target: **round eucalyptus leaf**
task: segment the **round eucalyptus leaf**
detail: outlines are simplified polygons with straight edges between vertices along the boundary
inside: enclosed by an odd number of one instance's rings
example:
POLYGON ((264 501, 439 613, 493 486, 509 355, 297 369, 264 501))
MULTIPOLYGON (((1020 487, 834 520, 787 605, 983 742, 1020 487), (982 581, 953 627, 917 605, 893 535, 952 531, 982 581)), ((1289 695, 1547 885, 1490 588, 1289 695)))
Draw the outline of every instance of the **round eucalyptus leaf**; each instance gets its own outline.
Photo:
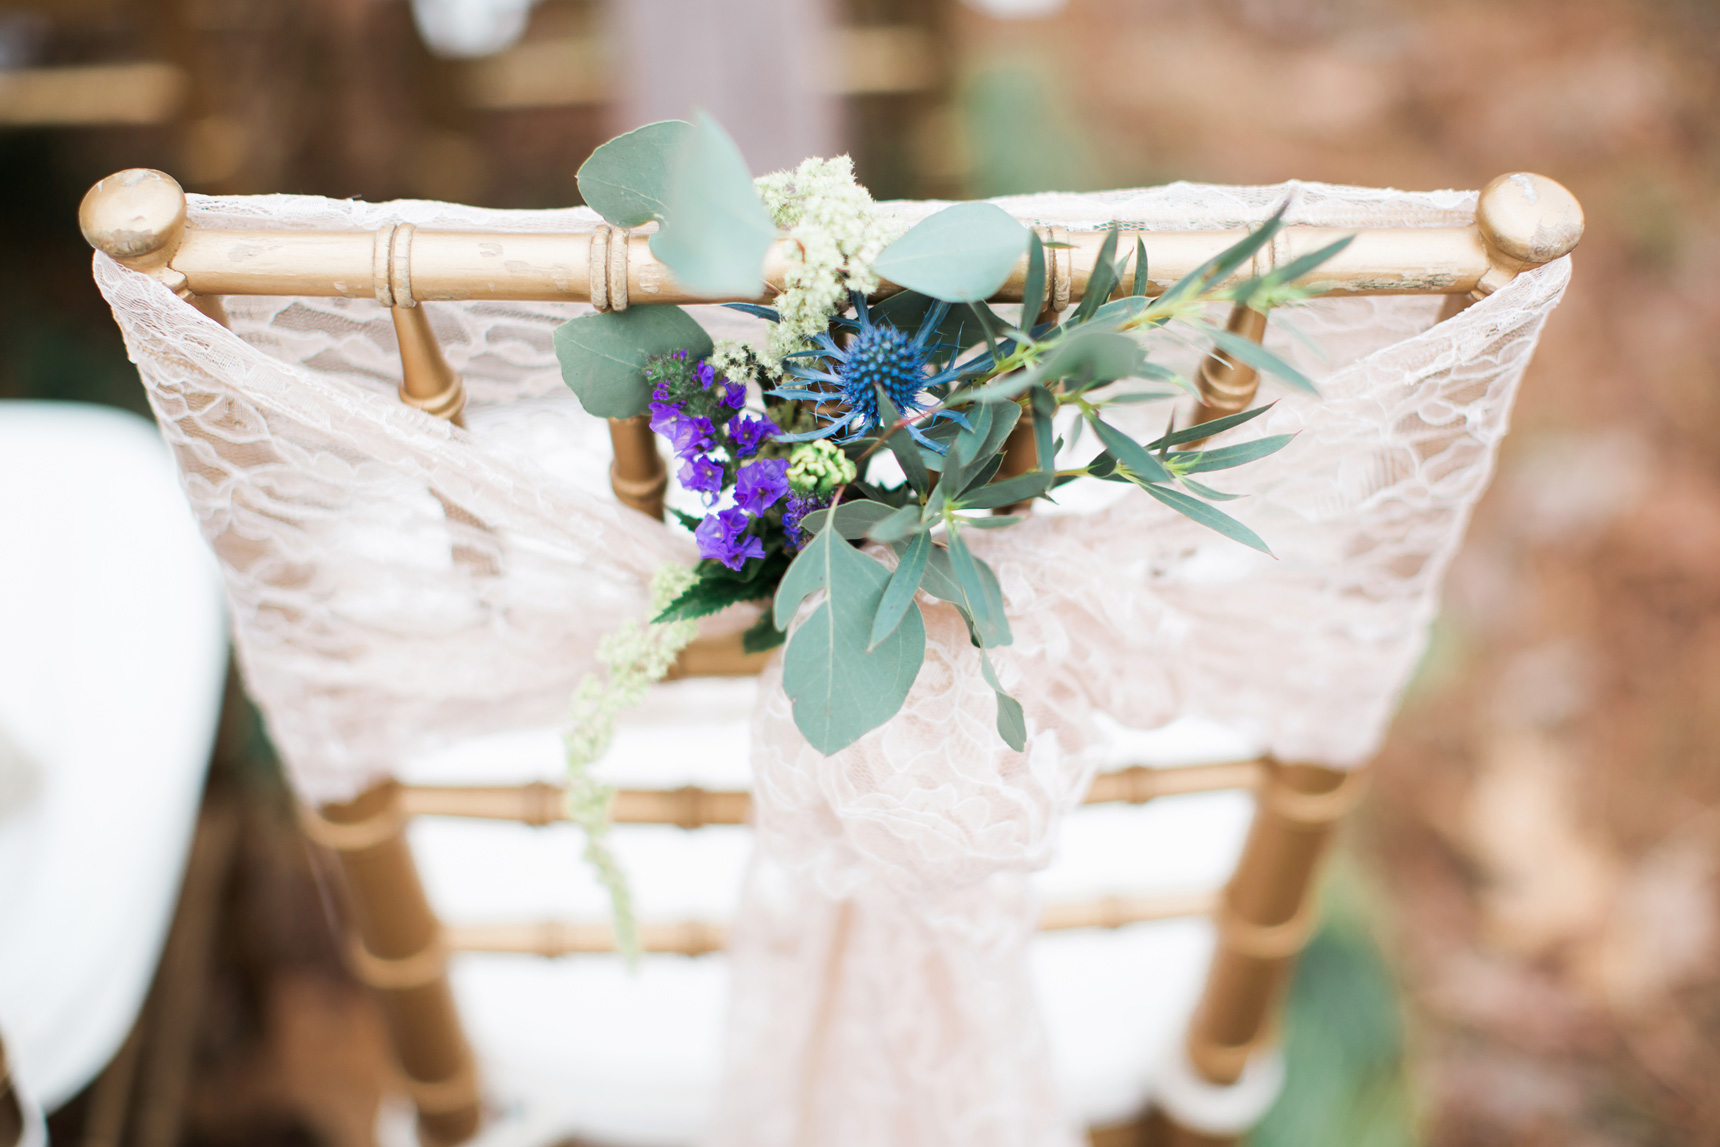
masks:
POLYGON ((645 413, 650 401, 650 387, 642 373, 648 358, 682 349, 695 358, 707 356, 714 347, 708 333, 678 305, 631 306, 627 311, 592 314, 575 318, 555 329, 554 344, 564 380, 586 411, 596 417, 625 418, 645 413))
POLYGON ((700 112, 672 159, 662 229, 651 237, 650 248, 680 282, 695 294, 711 298, 751 297, 762 292, 762 264, 777 231, 756 192, 744 160, 732 139, 708 114, 700 112))
POLYGON ((988 298, 1001 288, 1028 244, 1028 230, 1000 207, 986 202, 970 202, 949 207, 923 220, 883 251, 873 268, 892 283, 949 302, 977 302, 988 298))
POLYGON ((649 124, 605 142, 580 166, 575 178, 584 201, 612 225, 629 229, 663 217, 668 189, 670 162, 693 129, 683 120, 668 120, 649 124))

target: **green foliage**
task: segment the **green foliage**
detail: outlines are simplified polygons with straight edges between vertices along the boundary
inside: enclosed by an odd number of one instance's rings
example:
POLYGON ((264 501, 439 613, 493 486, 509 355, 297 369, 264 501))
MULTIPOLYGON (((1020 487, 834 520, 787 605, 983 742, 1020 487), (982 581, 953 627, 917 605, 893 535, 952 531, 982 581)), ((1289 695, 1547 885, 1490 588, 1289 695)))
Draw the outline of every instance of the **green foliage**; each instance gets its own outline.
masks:
POLYGON ((873 643, 874 621, 891 575, 876 561, 853 549, 828 522, 796 558, 779 585, 772 610, 776 626, 784 630, 804 599, 822 589, 826 596, 792 635, 783 658, 784 687, 792 703, 795 723, 811 745, 825 755, 836 753, 894 716, 907 696, 924 658, 926 631, 917 610, 909 609, 891 632, 873 643))
POLYGON ((948 302, 981 302, 1001 288, 1027 244, 1027 229, 1002 209, 991 203, 974 202, 952 205, 922 221, 885 249, 873 265, 877 273, 900 286, 948 302))
POLYGON ((609 224, 629 229, 666 217, 671 163, 694 129, 686 121, 670 120, 649 124, 617 137, 598 147, 579 169, 575 179, 586 204, 598 212, 609 224))
POLYGON ((651 250, 690 291, 707 297, 750 296, 762 290, 761 271, 764 258, 777 231, 756 192, 745 162, 732 139, 708 114, 700 112, 671 158, 663 211, 663 226, 650 240, 651 250))
POLYGON ((561 325, 554 333, 554 344, 564 380, 587 412, 596 417, 625 418, 644 413, 650 401, 650 385, 643 374, 648 359, 685 348, 693 359, 710 354, 713 344, 703 328, 682 309, 675 306, 643 306, 621 311, 581 316, 561 325))

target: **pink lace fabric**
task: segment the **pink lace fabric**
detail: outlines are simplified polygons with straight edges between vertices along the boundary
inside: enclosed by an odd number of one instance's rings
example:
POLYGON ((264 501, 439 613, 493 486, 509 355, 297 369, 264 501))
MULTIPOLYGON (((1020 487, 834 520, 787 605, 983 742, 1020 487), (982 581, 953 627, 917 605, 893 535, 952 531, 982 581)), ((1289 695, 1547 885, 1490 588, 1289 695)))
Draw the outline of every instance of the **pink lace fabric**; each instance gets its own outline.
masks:
MULTIPOLYGON (((1002 580, 1016 639, 994 661, 1029 715, 1029 750, 1010 753, 993 732, 993 698, 954 613, 925 597, 928 657, 902 714, 846 751, 824 759, 798 737, 775 668, 760 681, 753 748, 757 849, 732 937, 733 985, 727 1079, 713 1143, 852 1146, 1070 1144, 1077 1132, 1058 1104, 1024 958, 1038 912, 1027 877, 1051 858, 1061 814, 1080 799, 1102 745, 1096 712, 1141 729, 1196 714, 1245 730, 1282 758, 1353 767, 1372 754, 1425 640, 1443 574, 1491 472, 1519 378, 1570 273, 1567 259, 1527 274, 1454 318, 1435 325, 1437 298, 1322 299, 1289 315, 1326 359, 1272 324, 1270 344, 1322 382, 1323 402, 1289 395, 1232 439, 1296 432, 1288 449, 1213 483, 1250 496, 1226 506, 1273 545, 1268 559, 1186 521, 1135 490, 1103 485, 1091 503, 972 538, 1002 580)), ((621 509, 607 489, 607 428, 580 412, 562 387, 549 333, 581 305, 430 303, 433 325, 470 391, 467 431, 402 406, 390 320, 371 300, 230 298, 227 332, 152 282, 97 256, 96 269, 228 584, 240 662, 302 797, 313 802, 352 796, 402 760, 466 736, 558 721, 599 637, 646 607, 645 583, 661 561, 694 559, 686 534, 621 509)), ((999 201, 1024 220, 1094 228, 1114 220, 1147 229, 1249 225, 1294 191, 1290 222, 1331 226, 1452 226, 1472 218, 1473 193, 1412 194, 1323 186, 1225 188, 1180 184, 1165 188, 999 201)), ((589 211, 498 212, 423 203, 369 205, 298 197, 192 198, 192 226, 358 228, 408 221, 425 228, 571 230, 595 225, 589 211)), ((1136 406, 1123 425, 1147 436, 1164 412, 1136 406)), ((745 334, 746 320, 716 311, 709 324, 745 334)))

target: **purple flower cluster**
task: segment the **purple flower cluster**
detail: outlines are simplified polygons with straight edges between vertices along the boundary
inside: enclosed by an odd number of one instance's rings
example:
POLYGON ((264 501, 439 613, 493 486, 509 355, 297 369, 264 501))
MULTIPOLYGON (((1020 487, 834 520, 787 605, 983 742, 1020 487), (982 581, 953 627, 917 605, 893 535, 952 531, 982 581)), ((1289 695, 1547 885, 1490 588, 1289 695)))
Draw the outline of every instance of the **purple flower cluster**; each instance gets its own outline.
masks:
POLYGON ((790 491, 782 517, 782 524, 787 536, 790 551, 798 551, 805 543, 806 538, 800 524, 807 515, 825 506, 825 500, 814 496, 804 496, 790 491))
POLYGON ((702 557, 718 561, 732 570, 739 570, 747 560, 766 556, 762 539, 751 530, 754 522, 788 493, 787 460, 754 458, 763 444, 781 431, 769 418, 742 415, 746 394, 744 385, 725 378, 719 383, 709 362, 689 365, 687 351, 677 351, 648 374, 655 383, 649 409, 651 429, 669 441, 681 465, 676 476, 684 488, 703 494, 707 507, 715 504, 733 476, 734 506, 710 512, 693 532, 702 557), (728 459, 715 452, 727 450, 728 459))

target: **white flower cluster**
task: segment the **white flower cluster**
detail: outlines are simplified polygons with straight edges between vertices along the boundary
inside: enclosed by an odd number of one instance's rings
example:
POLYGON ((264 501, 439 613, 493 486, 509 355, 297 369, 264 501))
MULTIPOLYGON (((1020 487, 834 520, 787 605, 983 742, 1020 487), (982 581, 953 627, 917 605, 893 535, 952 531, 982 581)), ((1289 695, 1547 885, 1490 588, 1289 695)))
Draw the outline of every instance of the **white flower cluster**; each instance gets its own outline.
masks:
POLYGON ((797 168, 760 177, 754 182, 768 212, 790 240, 785 289, 773 302, 782 319, 771 331, 767 358, 774 362, 801 346, 805 339, 825 330, 832 315, 846 300, 849 289, 871 292, 879 280, 870 265, 908 226, 896 217, 876 213, 869 191, 854 180, 851 158, 842 156, 830 159, 808 158, 797 168))
MULTIPOLYGON (((628 621, 598 642, 596 654, 607 670, 606 678, 590 672, 581 680, 573 697, 569 728, 563 738, 567 769, 565 806, 568 818, 584 830, 587 840, 585 856, 606 888, 612 903, 617 947, 631 962, 640 952, 637 931, 625 878, 607 844, 613 788, 591 775, 590 766, 602 756, 613 739, 615 718, 622 710, 639 705, 652 685, 661 679, 697 633, 697 623, 688 619, 661 623, 628 621)), ((662 566, 652 578, 650 616, 657 616, 696 580, 691 569, 670 563, 662 566)))

